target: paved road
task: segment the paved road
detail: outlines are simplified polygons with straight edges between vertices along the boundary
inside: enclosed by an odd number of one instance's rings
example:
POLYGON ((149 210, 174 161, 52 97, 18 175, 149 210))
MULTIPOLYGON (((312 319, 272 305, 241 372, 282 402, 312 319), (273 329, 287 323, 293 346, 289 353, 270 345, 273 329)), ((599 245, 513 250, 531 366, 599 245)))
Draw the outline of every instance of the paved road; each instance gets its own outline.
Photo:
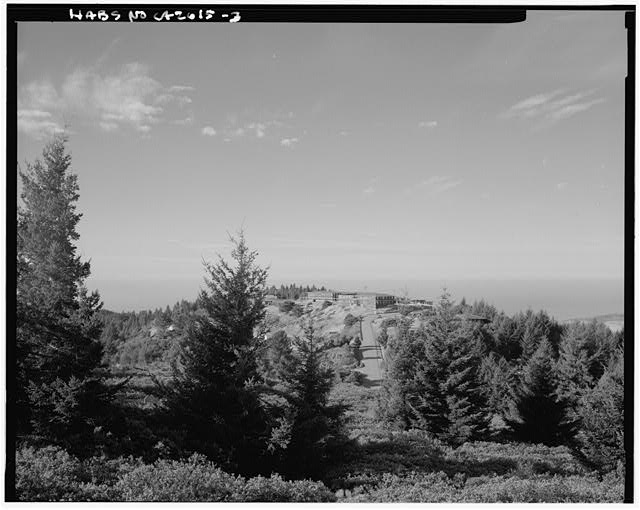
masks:
POLYGON ((376 340, 372 324, 375 315, 368 315, 363 317, 362 326, 362 344, 360 348, 363 358, 364 367, 357 369, 367 377, 363 385, 369 387, 380 387, 382 382, 381 357, 381 352, 376 340))

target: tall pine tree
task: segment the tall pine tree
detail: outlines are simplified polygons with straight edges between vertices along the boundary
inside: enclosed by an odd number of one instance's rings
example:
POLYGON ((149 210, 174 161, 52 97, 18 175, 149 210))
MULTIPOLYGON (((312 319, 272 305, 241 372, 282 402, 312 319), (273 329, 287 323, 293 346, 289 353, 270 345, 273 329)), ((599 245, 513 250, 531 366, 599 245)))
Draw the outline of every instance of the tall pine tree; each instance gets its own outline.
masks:
POLYGON ((488 432, 490 417, 490 412, 488 402, 488 392, 482 381, 481 372, 483 350, 480 327, 464 322, 449 341, 449 364, 446 378, 443 385, 444 392, 447 396, 448 414, 448 429, 444 437, 452 444, 461 444, 468 440, 485 438, 488 432))
POLYGON ((269 435, 268 422, 260 402, 258 389, 259 377, 256 355, 261 343, 260 329, 265 315, 264 299, 267 271, 256 265, 257 252, 249 250, 241 231, 237 239, 231 238, 234 245, 232 253, 233 265, 219 257, 217 264, 205 263, 206 287, 198 298, 203 313, 196 316, 181 347, 179 362, 174 365, 174 376, 167 403, 175 426, 182 434, 182 446, 184 450, 201 452, 228 469, 250 475, 260 470, 259 457, 265 453, 269 435))
POLYGON ((97 312, 101 306, 98 293, 87 293, 83 283, 90 273, 90 264, 80 259, 75 244, 79 237, 77 226, 82 215, 76 211, 79 189, 76 175, 71 172, 71 157, 66 151, 66 137, 59 135, 43 148, 43 159, 27 165, 26 171, 19 174, 22 180, 22 204, 18 211, 17 234, 17 322, 16 335, 17 389, 16 402, 18 435, 23 438, 61 445, 77 453, 84 453, 93 446, 93 429, 101 425, 109 396, 99 370, 102 354, 100 341, 101 325, 97 312))
POLYGON ((522 441, 534 443, 541 443, 552 446, 564 444, 573 438, 577 429, 577 422, 569 417, 569 407, 568 402, 557 394, 557 385, 552 346, 548 340, 544 339, 528 361, 523 373, 522 379, 515 391, 515 397, 510 410, 506 413, 505 420, 512 430, 515 438, 522 441))
POLYGON ((623 468, 625 460, 624 427, 625 408, 624 403, 624 361, 622 348, 620 349, 594 388, 586 393, 581 409, 582 427, 581 441, 583 451, 591 461, 604 471, 614 468, 618 465, 623 468))
POLYGON ((395 390, 402 389, 402 398, 409 413, 409 425, 426 430, 453 444, 460 444, 469 439, 483 438, 488 428, 489 414, 487 395, 482 386, 481 369, 482 348, 480 331, 466 323, 456 314, 456 308, 446 291, 441 298, 435 314, 425 325, 414 334, 407 330, 392 362, 391 377, 397 378, 399 384, 395 390))
POLYGON ((288 395, 287 399, 286 420, 283 424, 287 436, 284 442, 284 464, 282 470, 286 476, 305 477, 316 477, 320 476, 328 454, 331 440, 336 437, 339 431, 340 406, 329 405, 328 398, 334 379, 334 371, 326 362, 311 325, 305 328, 305 338, 294 338, 292 355, 285 358, 280 374, 288 395))

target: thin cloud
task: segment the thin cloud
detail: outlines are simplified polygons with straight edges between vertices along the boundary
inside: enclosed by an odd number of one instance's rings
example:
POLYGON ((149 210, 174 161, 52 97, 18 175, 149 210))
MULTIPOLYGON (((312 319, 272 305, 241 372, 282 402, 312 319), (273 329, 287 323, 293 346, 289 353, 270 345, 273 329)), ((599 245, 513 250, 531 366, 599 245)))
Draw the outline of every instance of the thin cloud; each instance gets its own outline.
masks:
POLYGON ((270 113, 263 115, 256 115, 261 120, 247 119, 241 119, 250 116, 249 111, 242 114, 233 113, 227 115, 227 121, 224 129, 224 133, 227 138, 232 139, 246 137, 265 138, 270 135, 277 139, 282 137, 282 128, 289 127, 284 119, 290 119, 294 116, 292 112, 284 113, 270 113))
POLYGON ((421 128, 433 129, 437 127, 439 123, 435 120, 430 120, 432 121, 423 121, 419 122, 418 127, 421 128))
POLYGON ((571 104, 553 112, 549 114, 549 118, 554 121, 556 121, 568 118, 576 114, 589 109, 592 107, 605 101, 604 97, 587 102, 581 103, 571 104))
POLYGON ((458 186, 462 183, 462 180, 458 180, 448 176, 433 176, 420 182, 411 188, 406 189, 409 193, 415 190, 419 190, 424 191, 430 194, 440 194, 450 190, 458 186))
POLYGON ((559 94, 563 93, 563 89, 559 89, 545 94, 539 94, 528 98, 517 103, 508 110, 513 113, 517 112, 528 111, 535 109, 545 104, 553 98, 559 94))
POLYGON ((191 92, 195 91, 195 88, 191 86, 179 85, 174 85, 170 87, 169 86, 168 92, 171 93, 191 92))
POLYGON ((363 191, 364 194, 371 194, 375 193, 377 184, 380 180, 380 177, 376 176, 370 180, 369 181, 367 185, 363 191))
POLYGON ((301 132, 292 124, 295 117, 294 112, 281 109, 271 109, 259 110, 247 108, 238 112, 230 112, 226 114, 224 124, 220 131, 226 141, 244 140, 248 142, 252 140, 259 139, 271 143, 277 143, 290 148, 303 138, 306 132, 301 132))
POLYGON ((18 110, 18 127, 19 131, 39 140, 48 138, 57 133, 63 132, 63 127, 57 122, 52 119, 51 113, 39 110, 18 110))
POLYGON ((247 125, 247 129, 253 132, 257 138, 262 138, 265 136, 265 132, 268 126, 262 123, 261 123, 254 122, 247 125))
POLYGON ((212 137, 216 135, 216 132, 214 128, 210 126, 206 126, 202 128, 201 133, 206 136, 212 137))
POLYGON ((114 131, 118 129, 118 124, 114 122, 104 122, 104 121, 99 123, 100 128, 107 132, 109 132, 114 131))
MULTIPOLYGON (((115 131, 126 126, 143 133, 151 132, 152 126, 168 120, 170 116, 181 112, 184 118, 184 108, 192 103, 191 98, 185 94, 187 86, 176 86, 166 87, 150 75, 148 66, 135 62, 124 65, 117 73, 106 74, 101 73, 95 68, 77 68, 65 77, 59 87, 46 80, 30 82, 19 91, 19 110, 26 112, 36 110, 49 113, 52 119, 58 119, 69 113, 74 113, 80 120, 93 124, 106 132, 115 131)), ((29 113, 22 113, 25 118, 29 113)))
POLYGON ((525 99, 513 105, 499 116, 505 119, 515 118, 526 119, 534 119, 540 122, 542 126, 566 119, 585 111, 603 102, 607 99, 594 97, 596 90, 589 90, 567 95, 563 89, 559 89, 548 93, 539 94, 525 99))
POLYGON ((195 120, 192 114, 182 119, 178 119, 173 121, 173 124, 179 125, 183 125, 184 126, 193 124, 194 120, 195 120))

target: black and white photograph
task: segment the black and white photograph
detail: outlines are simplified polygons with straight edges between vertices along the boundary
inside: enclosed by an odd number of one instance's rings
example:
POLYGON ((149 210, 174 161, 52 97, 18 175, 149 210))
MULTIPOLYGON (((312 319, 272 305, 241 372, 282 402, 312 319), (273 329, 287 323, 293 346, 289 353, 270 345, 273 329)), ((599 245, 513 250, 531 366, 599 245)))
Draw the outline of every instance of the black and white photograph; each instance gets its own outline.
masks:
POLYGON ((635 64, 635 5, 498 6, 270 5, 31 4, 7 4, 6 429, 5 500, 34 502, 633 503, 633 408, 635 64))

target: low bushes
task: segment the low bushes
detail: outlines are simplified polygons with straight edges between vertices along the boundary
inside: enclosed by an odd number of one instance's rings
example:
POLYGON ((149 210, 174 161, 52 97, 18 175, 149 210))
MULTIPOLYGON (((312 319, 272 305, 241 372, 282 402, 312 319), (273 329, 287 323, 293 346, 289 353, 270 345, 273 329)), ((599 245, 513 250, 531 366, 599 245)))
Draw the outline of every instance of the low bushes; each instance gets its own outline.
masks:
POLYGON ((335 501, 335 496, 321 482, 307 481, 285 481, 277 474, 267 478, 262 476, 247 479, 224 472, 199 454, 182 461, 159 460, 152 464, 145 464, 139 460, 119 458, 110 460, 95 457, 81 462, 56 446, 41 449, 23 448, 17 452, 16 481, 16 492, 20 501, 211 501, 226 502, 259 501, 324 502, 335 501))
POLYGON ((333 490, 344 491, 344 500, 356 502, 623 502, 624 480, 621 474, 611 473, 603 477, 590 471, 575 458, 569 448, 515 443, 469 442, 457 448, 453 448, 421 431, 393 431, 381 429, 376 431, 369 427, 351 435, 357 440, 343 449, 343 462, 332 470, 325 481, 333 490))
POLYGON ((582 476, 538 475, 524 479, 514 476, 484 476, 465 479, 461 474, 451 477, 442 472, 422 474, 414 472, 403 476, 386 473, 380 482, 374 485, 360 487, 345 501, 354 502, 447 502, 453 503, 464 502, 489 503, 503 502, 514 503, 543 502, 585 502, 602 503, 621 502, 623 498, 623 482, 612 475, 601 480, 594 476, 582 476))
POLYGON ((47 447, 42 449, 27 448, 17 452, 16 465, 16 491, 20 500, 27 501, 73 501, 79 494, 79 484, 78 475, 80 471, 80 462, 63 450, 53 447, 47 447))

